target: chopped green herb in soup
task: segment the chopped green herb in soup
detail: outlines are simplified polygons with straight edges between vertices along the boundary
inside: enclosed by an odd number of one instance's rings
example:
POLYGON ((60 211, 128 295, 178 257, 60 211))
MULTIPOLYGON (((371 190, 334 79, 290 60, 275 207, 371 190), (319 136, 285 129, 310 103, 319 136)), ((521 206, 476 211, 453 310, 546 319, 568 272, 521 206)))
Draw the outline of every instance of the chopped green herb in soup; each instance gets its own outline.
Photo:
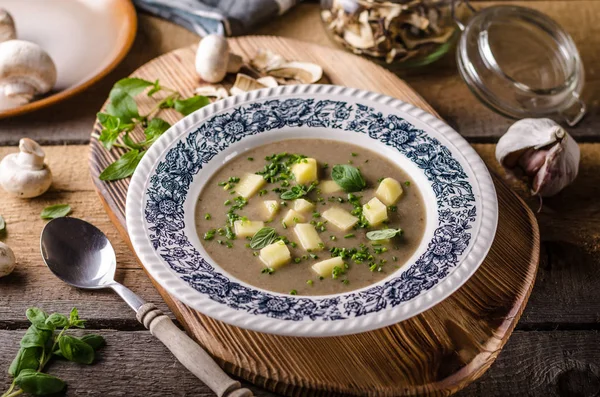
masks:
POLYGON ((420 192, 408 174, 387 159, 369 150, 343 142, 312 139, 295 139, 268 144, 251 150, 229 161, 214 175, 201 192, 196 208, 196 228, 206 250, 213 260, 231 275, 254 286, 272 291, 295 295, 320 295, 340 293, 364 287, 382 280, 403 266, 419 245, 425 228, 425 208, 420 192))

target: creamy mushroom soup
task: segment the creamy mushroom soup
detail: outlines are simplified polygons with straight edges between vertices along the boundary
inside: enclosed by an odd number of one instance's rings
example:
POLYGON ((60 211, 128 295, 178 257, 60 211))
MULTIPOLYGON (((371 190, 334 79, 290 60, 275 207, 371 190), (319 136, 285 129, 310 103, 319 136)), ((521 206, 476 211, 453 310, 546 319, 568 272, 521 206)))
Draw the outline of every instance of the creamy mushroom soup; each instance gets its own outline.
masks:
POLYGON ((420 192, 410 176, 384 157, 364 148, 338 141, 314 139, 294 139, 272 143, 252 149, 230 160, 212 176, 201 193, 196 206, 196 227, 204 247, 212 259, 229 274, 251 285, 271 291, 295 295, 323 295, 347 292, 380 281, 403 266, 420 244, 425 228, 425 206, 420 192))

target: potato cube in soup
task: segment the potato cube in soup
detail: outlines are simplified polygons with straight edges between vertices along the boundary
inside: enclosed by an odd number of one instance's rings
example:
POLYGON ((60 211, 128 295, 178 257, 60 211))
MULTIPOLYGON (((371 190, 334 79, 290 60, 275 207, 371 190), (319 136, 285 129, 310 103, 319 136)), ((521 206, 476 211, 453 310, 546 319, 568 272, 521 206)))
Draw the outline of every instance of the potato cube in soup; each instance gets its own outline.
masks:
POLYGON ((234 229, 236 236, 241 237, 252 237, 257 232, 264 227, 264 222, 260 221, 236 220, 234 223, 234 229))
POLYGON ((286 214, 282 221, 287 227, 291 227, 297 224, 298 223, 302 223, 306 220, 304 216, 298 212, 292 209, 290 209, 286 214))
POLYGON ((326 181, 321 181, 318 186, 319 190, 320 189, 322 194, 329 194, 333 193, 342 192, 343 190, 335 181, 331 180, 324 180, 326 181))
POLYGON ((272 219, 277 212, 279 211, 280 207, 280 205, 278 201, 274 200, 266 200, 262 202, 264 206, 267 214, 267 219, 272 219))
POLYGON ((306 251, 310 250, 312 251, 324 249, 324 245, 316 230, 312 224, 306 223, 296 224, 294 231, 298 238, 301 245, 306 251))
POLYGON ((313 265, 312 268, 320 277, 332 277, 332 272, 335 267, 339 267, 343 269, 345 265, 342 258, 338 256, 333 258, 318 262, 313 265))
POLYGON ((299 199, 294 200, 294 210, 298 212, 305 212, 312 211, 315 206, 314 204, 307 200, 301 198, 299 199))
POLYGON ((264 263, 266 267, 274 269, 278 269, 288 263, 291 259, 291 255, 289 249, 283 241, 278 241, 269 245, 268 245, 260 250, 259 259, 264 263))
POLYGON ((347 211, 341 208, 337 207, 332 207, 322 213, 322 217, 342 231, 346 231, 352 228, 360 219, 352 215, 347 211))
POLYGON ((385 205, 389 206, 395 204, 398 199, 400 198, 403 193, 403 189, 398 181, 392 178, 384 178, 380 183, 377 189, 375 194, 378 199, 382 201, 385 205))
POLYGON ((363 214, 371 226, 376 226, 388 219, 387 208, 379 199, 375 197, 370 200, 367 204, 363 205, 363 214))
POLYGON ((312 182, 317 180, 317 161, 313 158, 306 158, 299 161, 301 162, 295 164, 291 167, 292 173, 293 173, 298 184, 304 184, 312 182))
POLYGON ((266 182, 261 175, 253 174, 248 173, 243 176, 240 181, 235 188, 236 193, 243 197, 247 199, 255 194, 264 186, 266 182))

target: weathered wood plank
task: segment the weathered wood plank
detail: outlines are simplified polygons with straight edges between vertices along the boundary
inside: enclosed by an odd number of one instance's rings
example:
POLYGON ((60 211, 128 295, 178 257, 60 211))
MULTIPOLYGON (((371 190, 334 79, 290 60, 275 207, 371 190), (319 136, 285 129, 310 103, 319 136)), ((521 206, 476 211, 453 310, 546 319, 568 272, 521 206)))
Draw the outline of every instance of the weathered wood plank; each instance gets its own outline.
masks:
MULTIPOLYGON (((13 276, 0 279, 0 328, 14 328, 24 325, 24 311, 28 307, 39 303, 49 310, 67 311, 75 304, 91 319, 102 325, 114 319, 119 326, 138 327, 129 308, 111 293, 82 291, 64 285, 46 269, 39 255, 38 237, 45 222, 38 217, 44 205, 60 202, 69 202, 74 208, 73 215, 91 221, 107 234, 116 249, 119 266, 118 275, 124 283, 148 300, 166 307, 102 208, 88 175, 86 146, 46 147, 49 163, 55 175, 52 191, 41 198, 29 201, 10 198, 0 191, 0 212, 8 221, 8 231, 5 240, 16 252, 20 262, 13 276)), ((600 320, 600 291, 595 284, 599 277, 600 267, 597 253, 600 248, 600 234, 597 226, 600 221, 600 205, 595 198, 600 195, 600 175, 597 171, 597 159, 600 154, 600 145, 584 144, 582 148, 582 159, 580 177, 572 186, 556 198, 546 200, 543 213, 539 215, 543 243, 542 260, 535 287, 518 328, 541 328, 570 327, 597 324, 600 320)), ((494 145, 479 144, 474 146, 494 172, 502 173, 493 157, 494 145)), ((0 147, 0 158, 16 149, 12 147, 0 147)), ((523 195, 528 194, 521 184, 512 184, 523 195)), ((537 208, 537 200, 528 200, 532 208, 537 208)))
MULTIPOLYGON (((0 145, 14 145, 23 134, 42 142, 65 143, 83 143, 88 141, 95 115, 107 96, 112 84, 154 57, 174 49, 195 43, 199 38, 181 27, 140 13, 138 33, 131 51, 121 64, 112 72, 89 90, 69 100, 47 109, 20 117, 2 121, 0 125, 0 145)), ((438 62, 428 67, 398 72, 440 115, 466 137, 474 141, 492 142, 505 131, 512 121, 496 114, 484 106, 474 97, 458 75, 453 54, 449 54, 438 62)), ((572 35, 581 53, 586 70, 586 88, 583 96, 589 107, 588 115, 578 127, 572 130, 577 139, 589 141, 600 141, 600 100, 600 79, 596 66, 600 60, 600 55, 596 49, 600 44, 600 25, 596 23, 600 16, 600 2, 591 0, 547 0, 543 1, 510 1, 506 3, 534 8, 551 16, 572 35)), ((319 4, 299 4, 285 15, 249 33, 277 35, 299 39, 330 47, 336 46, 327 36, 319 18, 319 4)), ((479 0, 475 7, 485 7, 499 3, 479 0)))
MULTIPOLYGON (((529 332, 517 331, 513 335, 491 369, 477 382, 455 395, 461 397, 496 397, 519 396, 542 397, 567 396, 596 396, 600 389, 600 333, 596 331, 548 332, 529 332)), ((130 332, 102 330, 96 332, 105 336, 108 344, 99 354, 99 361, 96 365, 85 366, 59 361, 53 362, 48 372, 64 379, 68 385, 67 396, 200 396, 212 396, 210 390, 181 366, 161 343, 145 331, 130 332)), ((5 389, 10 381, 5 371, 15 354, 24 331, 0 331, 0 374, 0 391, 5 389)), ((259 396, 272 396, 274 395, 256 387, 249 386, 259 396)))

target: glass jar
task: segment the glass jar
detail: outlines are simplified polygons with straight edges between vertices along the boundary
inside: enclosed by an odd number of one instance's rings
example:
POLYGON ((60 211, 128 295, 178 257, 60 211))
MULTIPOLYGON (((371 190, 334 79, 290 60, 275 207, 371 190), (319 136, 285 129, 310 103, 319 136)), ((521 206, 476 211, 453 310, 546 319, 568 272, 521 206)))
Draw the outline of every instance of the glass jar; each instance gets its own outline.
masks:
POLYGON ((379 62, 409 67, 425 65, 437 60, 449 50, 459 37, 460 32, 453 19, 451 10, 452 0, 321 0, 321 17, 327 31, 334 41, 356 54, 366 55, 379 62))
POLYGON ((555 22, 544 14, 532 9, 516 6, 494 6, 479 11, 472 16, 465 27, 460 39, 457 50, 457 61, 460 73, 471 90, 484 104, 501 114, 514 118, 537 117, 549 117, 563 121, 572 126, 578 123, 585 113, 586 107, 580 97, 584 82, 584 69, 577 49, 571 37, 555 22))

